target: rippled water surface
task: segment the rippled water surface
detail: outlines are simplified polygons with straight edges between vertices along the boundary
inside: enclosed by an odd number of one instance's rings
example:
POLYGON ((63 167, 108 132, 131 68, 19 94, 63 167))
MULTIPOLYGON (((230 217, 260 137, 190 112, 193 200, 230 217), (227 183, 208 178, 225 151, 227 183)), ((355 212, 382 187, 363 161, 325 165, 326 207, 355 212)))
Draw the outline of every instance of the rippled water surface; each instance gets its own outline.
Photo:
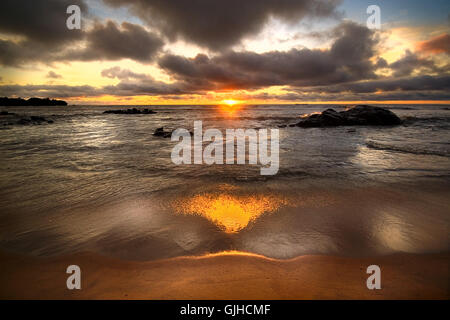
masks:
MULTIPOLYGON (((280 128, 280 169, 276 176, 261 176, 258 165, 173 165, 170 156, 172 147, 177 143, 152 135, 158 126, 169 130, 180 128, 192 129, 194 120, 202 120, 204 129, 213 128, 274 128, 295 123, 301 115, 324 110, 330 106, 291 105, 287 106, 247 106, 234 109, 215 106, 154 106, 154 115, 125 115, 103 114, 104 110, 123 108, 101 106, 0 108, 17 114, 43 116, 55 123, 29 126, 5 125, 10 121, 3 116, 0 120, 1 177, 0 186, 0 248, 38 255, 52 255, 83 250, 89 250, 127 259, 144 260, 231 250, 252 252, 276 258, 290 258, 305 254, 371 255, 395 252, 440 252, 449 250, 450 184, 450 112, 448 106, 387 106, 404 120, 404 125, 394 127, 280 128)), ((333 106, 338 112, 343 107, 333 106)))

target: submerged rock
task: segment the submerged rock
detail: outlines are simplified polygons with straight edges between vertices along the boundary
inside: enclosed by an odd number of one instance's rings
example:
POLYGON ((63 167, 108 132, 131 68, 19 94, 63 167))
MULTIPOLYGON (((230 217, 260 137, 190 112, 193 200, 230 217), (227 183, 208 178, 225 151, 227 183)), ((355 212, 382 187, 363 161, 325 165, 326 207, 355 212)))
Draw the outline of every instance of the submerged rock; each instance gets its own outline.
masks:
POLYGON ((148 109, 140 110, 136 108, 131 108, 133 109, 119 110, 109 110, 102 112, 105 114, 155 114, 156 112, 152 110, 148 109))
POLYGON ((39 116, 31 116, 28 118, 22 118, 18 120, 16 124, 21 125, 39 125, 43 123, 46 123, 51 124, 55 122, 52 120, 48 120, 43 117, 39 116))
POLYGON ((0 115, 15 115, 15 113, 11 113, 7 111, 2 111, 1 110, 0 115))
POLYGON ((359 105, 344 111, 338 112, 332 109, 328 109, 321 113, 311 115, 306 117, 296 124, 296 126, 305 128, 316 127, 354 126, 355 125, 375 125, 379 126, 394 125, 398 125, 402 123, 399 117, 389 110, 379 107, 363 105, 359 105))

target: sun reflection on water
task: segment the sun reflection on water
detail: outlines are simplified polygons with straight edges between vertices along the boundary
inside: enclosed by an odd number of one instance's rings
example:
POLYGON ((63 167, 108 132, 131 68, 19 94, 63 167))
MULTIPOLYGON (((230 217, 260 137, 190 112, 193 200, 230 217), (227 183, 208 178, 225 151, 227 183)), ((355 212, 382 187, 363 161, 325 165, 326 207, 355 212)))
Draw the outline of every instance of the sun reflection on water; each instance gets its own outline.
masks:
POLYGON ((223 103, 225 104, 221 104, 217 107, 219 107, 219 111, 223 114, 227 116, 235 116, 238 112, 238 111, 242 109, 242 104, 236 103, 231 104, 227 103, 223 103))
POLYGON ((200 215, 206 218, 228 233, 235 233, 245 228, 248 224, 256 219, 264 213, 270 213, 275 211, 281 207, 288 205, 288 200, 280 196, 272 195, 239 195, 226 191, 221 192, 197 194, 192 197, 182 199, 174 203, 174 208, 175 212, 182 214, 200 215))

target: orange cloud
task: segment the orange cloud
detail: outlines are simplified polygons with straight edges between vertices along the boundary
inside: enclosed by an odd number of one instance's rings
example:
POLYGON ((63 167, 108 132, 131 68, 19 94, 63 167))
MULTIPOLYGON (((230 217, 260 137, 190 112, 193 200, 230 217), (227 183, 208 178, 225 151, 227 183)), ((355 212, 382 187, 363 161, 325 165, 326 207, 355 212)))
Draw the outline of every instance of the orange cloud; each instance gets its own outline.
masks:
POLYGON ((423 51, 430 52, 436 54, 445 53, 450 54, 450 34, 441 34, 441 35, 434 37, 429 40, 418 43, 417 48, 419 51, 423 51))

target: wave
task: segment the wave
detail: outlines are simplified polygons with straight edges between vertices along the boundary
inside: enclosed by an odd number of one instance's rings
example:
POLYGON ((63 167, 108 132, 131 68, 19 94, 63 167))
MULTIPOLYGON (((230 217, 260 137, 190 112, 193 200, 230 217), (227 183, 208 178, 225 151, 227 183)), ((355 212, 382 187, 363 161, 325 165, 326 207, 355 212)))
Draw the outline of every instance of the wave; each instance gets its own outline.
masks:
POLYGON ((437 156, 450 157, 450 153, 447 151, 431 150, 421 149, 414 146, 400 146, 383 144, 378 142, 372 141, 367 141, 366 144, 367 147, 372 149, 390 151, 405 153, 420 155, 433 155, 437 156))

